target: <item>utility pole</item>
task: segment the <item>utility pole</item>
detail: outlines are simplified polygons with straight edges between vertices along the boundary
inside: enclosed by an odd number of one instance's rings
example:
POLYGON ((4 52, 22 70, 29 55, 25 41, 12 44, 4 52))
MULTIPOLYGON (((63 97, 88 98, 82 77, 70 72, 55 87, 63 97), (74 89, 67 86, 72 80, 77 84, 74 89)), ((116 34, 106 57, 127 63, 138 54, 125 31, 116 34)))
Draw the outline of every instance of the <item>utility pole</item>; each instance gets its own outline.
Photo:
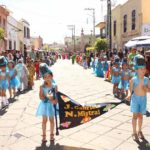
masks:
POLYGON ((106 34, 107 32, 107 37, 109 45, 109 49, 111 52, 112 48, 112 32, 111 19, 112 15, 111 17, 111 0, 107 0, 107 29, 106 34))
POLYGON ((89 10, 92 11, 93 15, 92 14, 93 20, 93 41, 95 38, 95 9, 93 8, 85 8, 85 10, 89 10))
POLYGON ((91 13, 93 13, 92 18, 93 16, 93 35, 95 38, 95 9, 93 8, 85 8, 85 10, 89 10, 94 12, 91 13))

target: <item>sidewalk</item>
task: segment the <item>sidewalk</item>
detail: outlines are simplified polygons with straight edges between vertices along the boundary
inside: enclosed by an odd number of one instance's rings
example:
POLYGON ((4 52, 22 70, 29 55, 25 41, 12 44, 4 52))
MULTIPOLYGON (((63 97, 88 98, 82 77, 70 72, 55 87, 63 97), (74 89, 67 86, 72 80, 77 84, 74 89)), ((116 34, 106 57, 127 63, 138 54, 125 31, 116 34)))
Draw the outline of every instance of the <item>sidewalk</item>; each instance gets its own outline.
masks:
MULTIPOLYGON (((39 80, 35 82, 34 90, 28 92, 28 93, 20 95, 15 102, 12 103, 6 111, 0 111, 0 150, 63 150, 127 150, 150 149, 150 147, 146 147, 146 143, 150 143, 150 120, 148 116, 144 116, 143 130, 146 140, 138 143, 134 142, 131 137, 132 131, 131 121, 132 113, 130 113, 130 108, 125 104, 121 104, 116 107, 112 110, 86 124, 71 129, 59 131, 60 135, 55 137, 56 140, 54 145, 50 145, 49 138, 49 126, 47 123, 47 135, 48 141, 46 145, 41 145, 41 118, 37 118, 35 115, 36 111, 39 101, 38 95, 40 85, 42 81, 39 80)), ((112 84, 104 81, 104 79, 95 77, 92 73, 92 70, 85 70, 77 64, 72 65, 70 60, 59 60, 52 68, 56 82, 57 82, 59 91, 67 95, 73 99, 81 103, 91 103, 100 102, 119 101, 113 97, 112 92, 112 84)), ((150 112, 150 94, 148 94, 148 109, 150 112)))

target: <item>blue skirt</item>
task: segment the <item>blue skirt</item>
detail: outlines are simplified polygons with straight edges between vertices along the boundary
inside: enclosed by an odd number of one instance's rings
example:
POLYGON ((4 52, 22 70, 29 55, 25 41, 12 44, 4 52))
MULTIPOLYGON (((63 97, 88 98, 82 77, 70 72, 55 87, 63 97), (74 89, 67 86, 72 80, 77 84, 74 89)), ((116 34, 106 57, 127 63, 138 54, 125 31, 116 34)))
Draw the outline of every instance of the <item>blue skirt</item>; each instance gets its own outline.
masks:
POLYGON ((118 86, 119 90, 120 89, 128 90, 129 88, 129 81, 127 80, 121 80, 118 86))
POLYGON ((0 80, 0 89, 4 90, 8 89, 9 86, 8 81, 9 80, 0 80))
POLYGON ((115 84, 119 84, 120 80, 121 80, 120 76, 112 76, 112 83, 115 84))
POLYGON ((49 101, 46 102, 42 100, 41 101, 38 107, 36 114, 36 116, 42 116, 51 117, 49 118, 54 117, 54 113, 55 115, 54 110, 53 104, 49 101))
POLYGON ((12 88, 18 88, 20 86, 20 82, 18 78, 19 77, 14 77, 14 78, 10 80, 9 87, 12 88))
POLYGON ((99 77, 104 77, 104 74, 102 69, 98 68, 96 68, 95 71, 96 76, 99 77))

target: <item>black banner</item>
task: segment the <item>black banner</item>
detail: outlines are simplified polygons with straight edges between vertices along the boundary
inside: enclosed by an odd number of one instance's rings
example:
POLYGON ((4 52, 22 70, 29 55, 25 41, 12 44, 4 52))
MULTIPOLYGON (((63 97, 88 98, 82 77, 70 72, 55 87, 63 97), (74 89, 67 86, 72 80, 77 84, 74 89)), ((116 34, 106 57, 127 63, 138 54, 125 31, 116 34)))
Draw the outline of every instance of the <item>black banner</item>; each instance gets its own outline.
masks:
POLYGON ((119 101, 118 103, 113 102, 107 103, 100 103, 92 105, 85 105, 83 106, 70 98, 64 94, 63 94, 59 92, 57 94, 58 97, 59 109, 60 126, 59 128, 60 130, 67 129, 78 126, 90 121, 91 120, 107 112, 115 107, 122 102, 119 101))

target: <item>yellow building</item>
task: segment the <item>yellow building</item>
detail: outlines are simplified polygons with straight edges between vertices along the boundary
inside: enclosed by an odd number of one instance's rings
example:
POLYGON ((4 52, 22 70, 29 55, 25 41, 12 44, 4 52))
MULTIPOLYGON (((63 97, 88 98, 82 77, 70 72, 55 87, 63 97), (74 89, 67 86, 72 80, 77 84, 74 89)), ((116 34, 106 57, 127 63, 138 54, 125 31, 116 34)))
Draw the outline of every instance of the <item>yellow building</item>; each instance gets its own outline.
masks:
MULTIPOLYGON (((146 35, 150 35, 150 0, 128 0, 127 2, 122 5, 119 5, 112 10, 112 48, 121 49, 123 49, 125 43, 131 39, 138 36, 146 35)), ((101 29, 100 25, 99 28, 101 29)))
POLYGON ((43 46, 43 41, 42 37, 38 36, 39 37, 31 37, 31 45, 32 49, 37 50, 41 50, 43 46))
POLYGON ((125 4, 117 6, 117 7, 112 10, 112 46, 113 48, 122 49, 125 43, 131 39, 138 36, 145 35, 150 35, 150 0, 128 0, 125 4))

